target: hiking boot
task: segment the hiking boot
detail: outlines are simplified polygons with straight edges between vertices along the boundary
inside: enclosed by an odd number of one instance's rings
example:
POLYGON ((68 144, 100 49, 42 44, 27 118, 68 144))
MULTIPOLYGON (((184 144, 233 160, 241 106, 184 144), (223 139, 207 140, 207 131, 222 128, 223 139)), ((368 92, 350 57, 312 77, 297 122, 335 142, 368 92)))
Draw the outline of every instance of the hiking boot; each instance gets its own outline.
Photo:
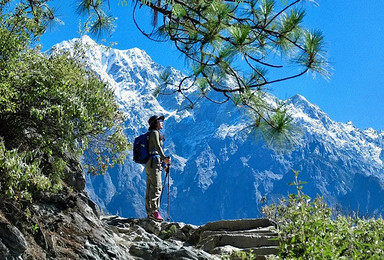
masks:
POLYGON ((163 219, 158 211, 153 212, 151 215, 147 216, 150 218, 148 219, 151 219, 158 222, 161 222, 165 219, 163 219))

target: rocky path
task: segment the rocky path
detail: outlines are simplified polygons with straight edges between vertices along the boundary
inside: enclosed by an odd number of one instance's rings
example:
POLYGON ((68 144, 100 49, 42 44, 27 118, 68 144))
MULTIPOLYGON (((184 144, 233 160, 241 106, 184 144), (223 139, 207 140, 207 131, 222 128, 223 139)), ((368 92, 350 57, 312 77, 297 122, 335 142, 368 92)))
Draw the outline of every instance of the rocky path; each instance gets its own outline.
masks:
POLYGON ((225 220, 208 223, 202 226, 195 226, 182 223, 173 223, 167 222, 159 223, 145 219, 127 219, 116 216, 103 217, 103 221, 114 230, 117 235, 126 241, 126 246, 130 248, 130 253, 134 259, 221 259, 222 256, 229 255, 236 250, 239 251, 251 251, 258 256, 257 259, 266 259, 268 255, 272 255, 277 253, 278 242, 272 238, 277 237, 273 230, 274 224, 270 221, 266 219, 225 220))
POLYGON ((274 224, 266 219, 225 220, 213 222, 198 226, 176 222, 164 222, 160 223, 146 219, 129 219, 116 216, 101 216, 97 206, 83 193, 55 195, 41 203, 32 206, 30 215, 26 216, 23 210, 19 210, 11 203, 3 203, 0 209, 0 259, 14 260, 33 259, 54 259, 133 260, 209 260, 222 259, 236 251, 252 251, 257 255, 257 259, 265 259, 269 256, 277 253, 278 242, 274 239, 276 235, 273 230, 274 224))

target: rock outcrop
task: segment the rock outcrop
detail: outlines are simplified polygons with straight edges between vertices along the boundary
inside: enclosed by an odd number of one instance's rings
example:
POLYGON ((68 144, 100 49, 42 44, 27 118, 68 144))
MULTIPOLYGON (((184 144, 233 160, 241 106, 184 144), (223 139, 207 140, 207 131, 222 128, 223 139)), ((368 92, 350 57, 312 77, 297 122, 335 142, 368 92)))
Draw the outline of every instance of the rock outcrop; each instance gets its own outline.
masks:
POLYGON ((182 223, 166 222, 159 223, 148 219, 129 219, 116 216, 101 216, 97 207, 84 192, 68 192, 48 197, 33 205, 28 213, 17 210, 11 203, 4 203, 0 211, 0 259, 125 259, 139 260, 166 259, 196 259, 203 260, 220 259, 224 255, 229 255, 236 250, 251 251, 260 256, 256 259, 262 259, 271 254, 275 254, 277 244, 275 240, 270 240, 276 235, 272 232, 274 225, 267 219, 226 220, 208 223, 202 226, 196 226, 182 223))
POLYGON ((180 223, 164 222, 160 223, 145 219, 128 219, 117 216, 102 217, 104 223, 111 227, 118 236, 126 241, 130 254, 138 259, 220 259, 224 255, 229 255, 235 251, 251 251, 260 259, 264 259, 269 255, 277 254, 277 241, 272 239, 277 235, 273 232, 274 225, 270 220, 263 219, 225 220, 208 223, 202 226, 197 226, 180 223))

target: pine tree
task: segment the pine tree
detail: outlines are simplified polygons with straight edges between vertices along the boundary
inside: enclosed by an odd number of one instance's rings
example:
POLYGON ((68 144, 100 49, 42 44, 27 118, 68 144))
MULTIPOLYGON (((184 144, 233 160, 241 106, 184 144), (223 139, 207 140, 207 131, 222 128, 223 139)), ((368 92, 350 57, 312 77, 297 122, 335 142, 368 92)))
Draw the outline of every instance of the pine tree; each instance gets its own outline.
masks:
MULTIPOLYGON (((307 73, 319 74, 326 78, 330 76, 322 32, 315 30, 311 31, 302 26, 305 15, 305 2, 315 2, 302 0, 281 1, 269 0, 142 0, 133 0, 133 18, 137 27, 145 36, 154 41, 171 41, 185 58, 191 68, 190 73, 180 82, 170 82, 167 77, 159 93, 182 93, 191 103, 191 109, 202 97, 219 104, 231 101, 237 105, 246 108, 254 120, 253 127, 260 130, 270 143, 285 143, 292 132, 291 119, 283 104, 276 102, 269 102, 267 87, 301 76, 307 73), (141 17, 139 11, 145 7, 153 11, 153 26, 148 32, 139 26, 141 17), (192 85, 200 87, 201 96, 194 99, 187 94, 192 85)), ((102 28, 110 30, 112 21, 101 9, 106 1, 82 1, 80 5, 82 11, 95 17, 92 23, 91 31, 100 32, 102 28)), ((119 4, 128 4, 127 1, 119 1, 119 4)))

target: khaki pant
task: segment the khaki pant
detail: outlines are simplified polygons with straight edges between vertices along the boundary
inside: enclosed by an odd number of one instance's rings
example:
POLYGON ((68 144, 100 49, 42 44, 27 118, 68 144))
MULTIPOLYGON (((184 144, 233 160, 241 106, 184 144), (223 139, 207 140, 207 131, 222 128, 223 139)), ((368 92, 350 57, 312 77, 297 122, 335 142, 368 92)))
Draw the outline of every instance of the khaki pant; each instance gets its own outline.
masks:
POLYGON ((146 183, 146 193, 145 204, 147 215, 149 215, 156 211, 158 211, 160 207, 160 198, 162 190, 162 182, 161 178, 162 168, 162 163, 160 157, 156 156, 149 160, 145 165, 145 169, 147 178, 146 183))

